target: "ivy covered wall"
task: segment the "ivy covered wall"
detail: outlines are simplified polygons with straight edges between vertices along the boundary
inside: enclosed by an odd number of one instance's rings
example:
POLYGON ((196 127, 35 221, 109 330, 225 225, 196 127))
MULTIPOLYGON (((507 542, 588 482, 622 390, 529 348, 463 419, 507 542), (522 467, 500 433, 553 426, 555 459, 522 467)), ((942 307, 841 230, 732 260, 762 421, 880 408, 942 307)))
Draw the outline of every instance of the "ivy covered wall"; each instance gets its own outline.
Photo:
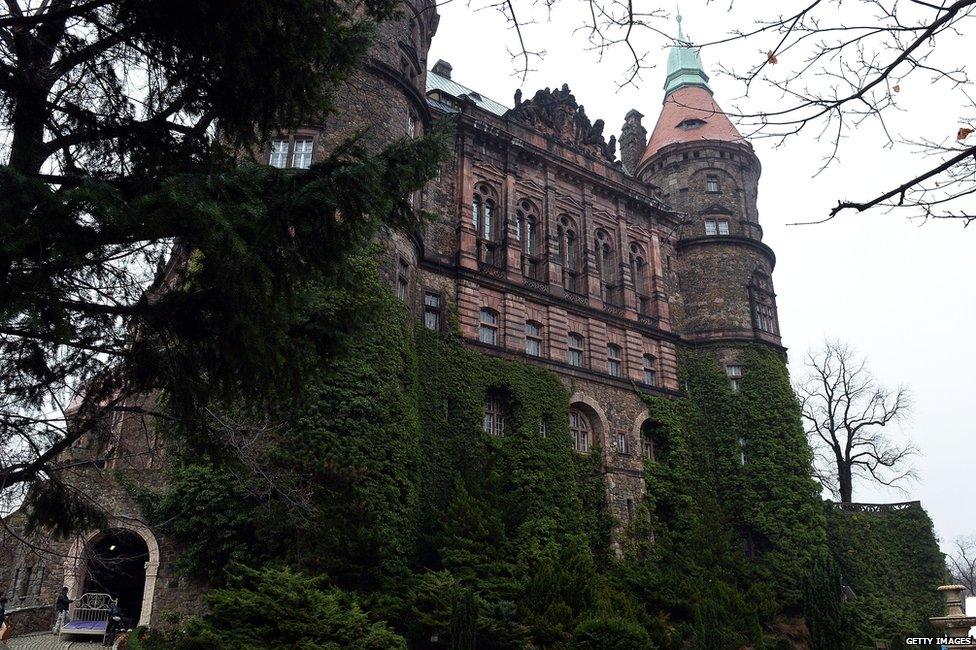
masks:
MULTIPOLYGON (((226 407, 234 421, 269 421, 260 450, 227 449, 191 432, 172 432, 171 488, 165 495, 140 494, 148 515, 160 531, 184 545, 184 570, 209 576, 215 586, 212 615, 182 628, 165 642, 182 647, 234 647, 242 632, 239 621, 262 616, 247 609, 275 591, 275 573, 304 590, 323 589, 322 615, 364 635, 394 637, 409 647, 668 647, 735 648, 806 639, 804 613, 822 639, 837 639, 844 619, 832 615, 840 598, 829 577, 815 584, 809 579, 831 563, 825 514, 809 470, 810 456, 782 358, 760 347, 742 350, 743 377, 736 393, 717 362, 706 352, 684 352, 680 361, 684 398, 643 397, 654 425, 656 456, 644 465, 648 496, 631 524, 619 535, 621 556, 613 555, 600 450, 576 454, 568 431, 569 393, 559 377, 537 366, 491 357, 463 345, 455 332, 435 333, 415 326, 364 255, 353 260, 346 288, 319 289, 311 304, 334 313, 359 304, 363 321, 304 389, 295 409, 267 415, 226 407), (485 395, 492 394, 505 410, 504 436, 482 432, 485 395), (261 571, 260 594, 239 577, 261 571)), ((275 630, 254 642, 274 648, 275 630)))

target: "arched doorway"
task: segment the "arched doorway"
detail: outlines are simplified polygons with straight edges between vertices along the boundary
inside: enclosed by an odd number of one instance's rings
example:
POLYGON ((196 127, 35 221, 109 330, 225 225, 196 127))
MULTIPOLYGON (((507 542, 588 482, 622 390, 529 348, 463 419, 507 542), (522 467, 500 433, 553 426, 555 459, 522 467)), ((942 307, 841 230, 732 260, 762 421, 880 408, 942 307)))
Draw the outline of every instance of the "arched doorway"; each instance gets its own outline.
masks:
POLYGON ((133 530, 115 529, 101 533, 90 540, 85 551, 84 560, 86 569, 82 593, 106 593, 118 599, 119 606, 125 618, 133 624, 140 621, 146 584, 146 569, 149 558, 149 549, 143 538, 133 530))

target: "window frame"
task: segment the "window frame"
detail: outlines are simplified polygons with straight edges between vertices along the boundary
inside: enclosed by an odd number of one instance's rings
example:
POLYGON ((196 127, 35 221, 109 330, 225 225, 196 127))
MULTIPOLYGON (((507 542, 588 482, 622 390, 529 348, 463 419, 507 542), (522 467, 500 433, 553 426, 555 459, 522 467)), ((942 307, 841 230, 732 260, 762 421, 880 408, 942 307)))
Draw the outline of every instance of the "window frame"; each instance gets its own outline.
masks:
POLYGON ((316 137, 311 134, 291 133, 286 136, 282 135, 271 140, 271 147, 268 158, 268 165, 278 169, 308 169, 313 161, 316 144, 316 137), (298 155, 307 156, 307 164, 300 165, 296 164, 298 155), (308 151, 298 151, 298 142, 308 143, 308 151), (285 145, 284 151, 276 150, 276 145, 280 143, 285 145), (284 158, 278 160, 283 164, 276 164, 276 159, 279 155, 284 158))
POLYGON ((424 306, 423 315, 424 327, 431 331, 440 331, 441 312, 442 308, 441 303, 442 297, 440 293, 429 291, 425 291, 424 296, 424 306), (427 319, 433 318, 433 324, 427 319), (434 304, 430 301, 433 300, 434 304))
POLYGON ((613 343, 608 343, 607 348, 607 371, 610 376, 617 378, 623 377, 622 347, 613 343))
POLYGON ((645 353, 642 357, 642 377, 644 385, 655 387, 657 386, 657 377, 656 358, 651 353, 645 353))
POLYGON ((567 335, 567 361, 568 365, 581 368, 585 367, 585 336, 576 332, 569 332, 567 335), (574 355, 578 355, 578 363, 573 363, 574 355))
POLYGON ((487 345, 498 346, 500 340, 498 323, 500 316, 499 312, 488 307, 482 307, 479 312, 479 342, 487 345), (490 341, 486 340, 485 334, 490 334, 490 341), (486 317, 490 317, 490 321, 486 320, 486 317))
POLYGON ((507 409, 502 398, 495 394, 489 393, 485 398, 483 414, 482 431, 487 434, 497 437, 504 437, 505 433, 505 421, 507 414, 507 409))
POLYGON ((526 341, 525 350, 529 356, 538 357, 543 357, 543 325, 537 321, 527 320, 525 324, 525 337, 526 341), (535 345, 535 352, 531 349, 535 345), (529 329, 534 328, 534 333, 529 329))
POLYGON ((396 292, 399 299, 405 302, 409 299, 409 264, 402 258, 398 258, 396 292))
POLYGON ((743 374, 741 364, 726 364, 725 368, 727 377, 730 382, 730 386, 733 393, 738 393, 741 387, 740 384, 743 374))
POLYGON ((589 453, 592 447, 592 427, 585 413, 577 408, 570 408, 570 433, 573 440, 574 448, 578 453, 589 453))
POLYGON ((710 193, 713 194, 721 192, 721 185, 718 174, 706 174, 705 189, 706 193, 710 193))

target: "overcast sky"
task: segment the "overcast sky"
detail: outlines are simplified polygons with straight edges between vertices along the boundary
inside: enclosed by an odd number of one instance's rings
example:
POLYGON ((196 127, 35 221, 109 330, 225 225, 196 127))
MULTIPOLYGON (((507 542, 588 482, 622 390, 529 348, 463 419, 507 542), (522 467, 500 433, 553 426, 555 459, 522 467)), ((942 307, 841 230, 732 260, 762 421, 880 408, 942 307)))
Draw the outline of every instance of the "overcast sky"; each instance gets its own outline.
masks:
MULTIPOLYGON (((923 170, 928 161, 904 147, 885 148, 879 127, 872 122, 847 135, 841 146, 839 162, 814 178, 829 148, 813 131, 796 136, 777 149, 766 139, 752 142, 764 167, 759 187, 759 213, 767 244, 775 250, 778 262, 774 273, 782 335, 790 351, 791 371, 798 374, 804 353, 828 336, 844 339, 866 355, 876 376, 886 384, 909 386, 913 395, 913 415, 894 435, 910 437, 922 451, 915 461, 920 479, 907 487, 907 494, 865 486, 855 489, 855 501, 888 502, 919 499, 931 515, 945 551, 955 536, 976 534, 976 434, 972 412, 976 396, 976 293, 973 288, 976 224, 965 230, 958 222, 915 223, 891 214, 848 215, 824 225, 798 227, 785 224, 823 217, 839 199, 868 199, 923 170)), ((511 107, 516 87, 529 97, 539 88, 567 83, 592 120, 605 119, 605 135, 618 134, 627 110, 638 108, 650 133, 661 107, 667 53, 664 40, 644 32, 637 41, 658 65, 644 74, 639 86, 620 88, 628 63, 622 51, 600 57, 588 47, 575 0, 561 0, 548 23, 540 21, 525 30, 530 49, 547 51, 523 83, 508 53, 519 44, 499 13, 455 0, 440 7, 441 21, 430 52, 429 65, 441 58, 453 64, 453 79, 511 107)), ((890 128, 895 135, 926 136, 940 140, 960 128, 959 96, 919 75, 901 83, 901 111, 891 116, 890 128)), ((698 43, 720 37, 734 26, 748 27, 760 9, 739 3, 729 13, 727 4, 682 1, 685 33, 698 43)), ((741 87, 718 72, 719 63, 739 69, 772 45, 758 41, 739 48, 707 49, 701 53, 717 102, 727 110, 748 101, 769 101, 769 95, 739 102, 741 87)), ((976 70, 975 51, 961 39, 941 45, 938 56, 976 70)), ((644 10, 660 6, 673 12, 673 3, 645 2, 644 10)), ((673 33, 673 21, 661 20, 656 26, 673 33)))

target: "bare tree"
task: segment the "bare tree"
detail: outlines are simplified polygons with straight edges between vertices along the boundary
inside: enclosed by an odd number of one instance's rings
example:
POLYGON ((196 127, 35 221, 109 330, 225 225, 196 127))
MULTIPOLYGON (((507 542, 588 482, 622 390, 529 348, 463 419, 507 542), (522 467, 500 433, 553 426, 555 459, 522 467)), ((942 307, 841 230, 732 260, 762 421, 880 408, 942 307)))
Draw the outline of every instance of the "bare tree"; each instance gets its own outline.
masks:
MULTIPOLYGON (((736 25, 735 0, 713 6, 729 24, 727 35, 694 45, 709 52, 713 61, 725 60, 730 48, 743 46, 751 52, 751 63, 720 70, 739 83, 743 94, 734 111, 727 111, 748 137, 769 137, 780 143, 801 132, 812 132, 826 147, 824 166, 836 163, 844 138, 871 121, 884 133, 878 146, 911 148, 927 161, 920 169, 890 180, 889 190, 862 199, 841 199, 823 220, 829 220, 844 212, 878 209, 904 212, 912 217, 959 219, 965 226, 976 218, 976 106, 965 64, 948 52, 955 47, 963 52, 969 27, 976 25, 976 0, 794 0, 768 4, 768 15, 748 24, 736 25), (936 140, 899 135, 891 130, 889 116, 906 109, 899 97, 903 88, 923 86, 959 107, 958 122, 936 140)), ((626 0, 547 0, 518 6, 503 0, 471 0, 473 5, 492 7, 502 12, 518 38, 512 57, 524 81, 532 61, 545 53, 531 46, 530 26, 547 18, 535 14, 578 6, 579 28, 600 58, 610 50, 623 50, 629 63, 622 73, 621 85, 638 84, 659 59, 660 48, 681 42, 668 2, 659 8, 626 0)))
POLYGON ((965 586, 970 596, 976 596, 976 535, 955 538, 953 549, 947 556, 947 564, 950 572, 957 583, 965 586))
POLYGON ((890 439, 883 430, 887 425, 904 417, 910 408, 909 392, 903 387, 893 390, 878 384, 868 369, 865 360, 859 357, 852 347, 839 341, 827 340, 821 349, 808 352, 805 365, 808 370, 796 388, 802 404, 802 414, 814 454, 814 471, 821 484, 846 503, 851 503, 854 483, 859 479, 896 487, 915 476, 908 460, 918 452, 911 442, 900 444, 890 439))

